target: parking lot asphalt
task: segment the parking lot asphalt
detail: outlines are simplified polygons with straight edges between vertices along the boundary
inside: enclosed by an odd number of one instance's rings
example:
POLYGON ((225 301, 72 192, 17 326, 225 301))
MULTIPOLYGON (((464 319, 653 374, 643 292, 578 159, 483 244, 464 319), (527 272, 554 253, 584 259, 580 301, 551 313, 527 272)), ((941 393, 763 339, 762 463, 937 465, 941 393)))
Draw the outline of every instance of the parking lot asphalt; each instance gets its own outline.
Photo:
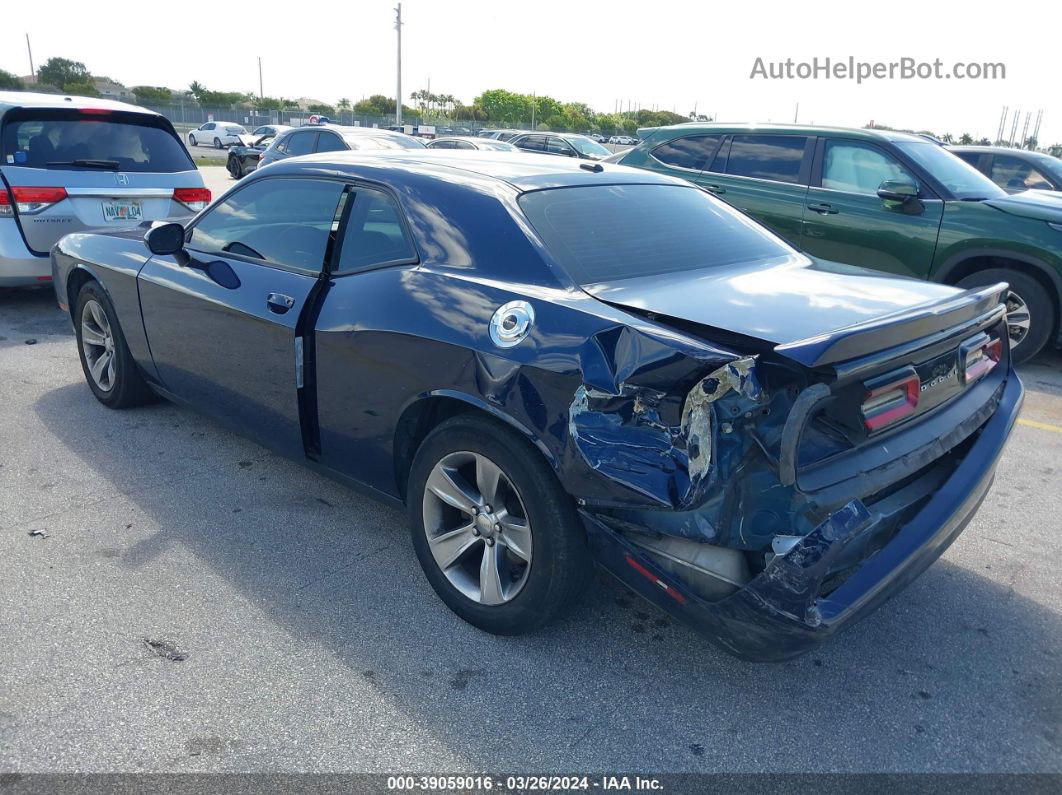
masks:
POLYGON ((989 498, 958 542, 912 586, 822 650, 785 664, 755 665, 734 660, 603 577, 569 618, 530 637, 502 638, 480 633, 451 614, 425 583, 410 544, 404 517, 167 402, 119 413, 99 405, 84 383, 69 323, 47 291, 0 295, 0 771, 556 771, 1062 771, 1062 541, 1062 357, 1052 353, 1021 369, 1029 396, 989 498))

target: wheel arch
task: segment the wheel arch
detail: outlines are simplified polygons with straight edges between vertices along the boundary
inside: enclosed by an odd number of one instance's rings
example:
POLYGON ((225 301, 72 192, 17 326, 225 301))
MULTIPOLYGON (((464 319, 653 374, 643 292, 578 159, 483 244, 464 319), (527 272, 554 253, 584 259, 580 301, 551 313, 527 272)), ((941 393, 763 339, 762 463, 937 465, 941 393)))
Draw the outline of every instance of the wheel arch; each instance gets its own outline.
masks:
POLYGON ((515 430, 529 442, 542 454, 553 471, 557 472, 557 459, 539 437, 517 419, 475 396, 453 390, 438 390, 417 396, 404 407, 395 426, 393 437, 393 453, 394 475, 399 497, 404 501, 409 475, 416 452, 429 433, 443 421, 464 414, 476 414, 494 419, 515 430))
POLYGON ((1049 338, 1057 346, 1062 340, 1062 275, 1043 260, 1034 256, 1003 249, 991 249, 987 248, 964 251, 952 257, 934 271, 933 280, 947 284, 955 285, 964 278, 974 273, 992 268, 1010 268, 1037 280, 1044 288, 1055 311, 1055 326, 1049 338))
POLYGON ((103 279, 87 264, 78 264, 71 271, 67 278, 65 288, 68 301, 69 313, 73 321, 76 310, 77 296, 85 284, 91 281, 96 282, 113 303, 110 293, 103 279))

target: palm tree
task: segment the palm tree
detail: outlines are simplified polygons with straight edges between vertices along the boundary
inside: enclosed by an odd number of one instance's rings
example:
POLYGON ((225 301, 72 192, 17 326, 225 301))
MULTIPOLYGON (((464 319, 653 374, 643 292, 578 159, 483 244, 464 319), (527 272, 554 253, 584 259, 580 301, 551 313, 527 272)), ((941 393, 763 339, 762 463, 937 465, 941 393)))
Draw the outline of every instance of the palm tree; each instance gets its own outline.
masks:
POLYGON ((969 145, 973 143, 973 137, 968 133, 963 133, 960 138, 960 145, 969 145))
POLYGON ((197 101, 199 96, 207 90, 205 86, 197 81, 192 81, 189 85, 189 91, 197 101))
POLYGON ((351 107, 351 103, 349 99, 344 97, 339 99, 336 106, 340 110, 349 110, 351 107))

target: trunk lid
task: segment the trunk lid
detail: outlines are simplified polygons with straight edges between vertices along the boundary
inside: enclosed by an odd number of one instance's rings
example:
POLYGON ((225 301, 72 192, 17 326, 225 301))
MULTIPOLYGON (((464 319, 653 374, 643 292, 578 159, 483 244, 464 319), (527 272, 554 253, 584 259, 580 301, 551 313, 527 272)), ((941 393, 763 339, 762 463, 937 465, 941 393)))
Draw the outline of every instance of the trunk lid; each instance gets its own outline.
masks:
POLYGON ((802 256, 792 256, 766 264, 708 269, 599 283, 583 286, 591 295, 607 303, 674 319, 767 343, 779 353, 808 367, 851 359, 930 335, 986 312, 999 303, 1005 285, 965 293, 955 288, 823 261, 813 262, 802 256))

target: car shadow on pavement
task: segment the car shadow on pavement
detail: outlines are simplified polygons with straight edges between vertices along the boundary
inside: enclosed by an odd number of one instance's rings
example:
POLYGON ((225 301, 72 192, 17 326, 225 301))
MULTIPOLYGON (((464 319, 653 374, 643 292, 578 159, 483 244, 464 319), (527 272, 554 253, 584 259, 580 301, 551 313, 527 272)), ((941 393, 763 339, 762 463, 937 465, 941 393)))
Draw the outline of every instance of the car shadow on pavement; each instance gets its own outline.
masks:
MULTIPOLYGON (((137 526, 109 527, 108 578, 127 585, 150 615, 153 601, 173 599, 174 567, 192 585, 214 579, 257 608, 258 620, 274 624, 311 650, 335 658, 450 751, 482 770, 573 770, 626 768, 648 770, 1039 769, 1058 756, 1062 718, 1062 616, 982 574, 993 563, 950 553, 897 598, 822 649, 785 664, 755 665, 733 659, 605 577, 597 576, 584 601, 569 617, 530 637, 492 637, 466 625, 439 602, 419 571, 402 512, 387 508, 224 431, 212 421, 166 403, 126 412, 107 411, 80 382, 44 394, 35 406, 42 423, 138 514, 137 526)), ((222 658, 209 655, 203 647, 223 642, 214 630, 225 600, 193 617, 178 640, 209 678, 254 650, 237 642, 222 658)), ((84 529, 84 556, 101 555, 93 530, 84 529)))
POLYGON ((6 331, 0 333, 0 348, 17 345, 35 344, 42 338, 55 335, 60 336, 74 336, 69 317, 58 308, 54 292, 50 286, 46 288, 20 289, 14 290, 0 288, 0 318, 3 319, 6 331))

